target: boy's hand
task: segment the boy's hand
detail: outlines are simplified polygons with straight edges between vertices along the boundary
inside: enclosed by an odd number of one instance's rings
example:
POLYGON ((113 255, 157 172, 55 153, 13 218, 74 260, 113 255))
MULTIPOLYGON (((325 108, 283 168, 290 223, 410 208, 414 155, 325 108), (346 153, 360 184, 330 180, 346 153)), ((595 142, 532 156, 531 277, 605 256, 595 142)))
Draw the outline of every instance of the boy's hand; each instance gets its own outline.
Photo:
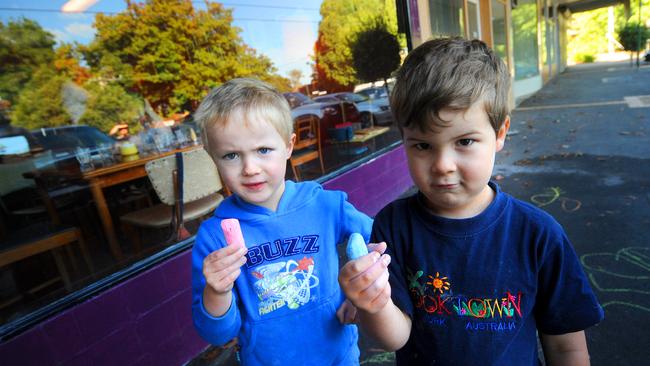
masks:
POLYGON ((388 302, 391 291, 388 281, 389 276, 387 267, 390 262, 390 256, 386 254, 382 255, 386 248, 386 243, 379 243, 377 244, 369 244, 370 253, 355 260, 350 261, 343 266, 339 273, 339 282, 347 298, 359 309, 372 314, 379 312, 388 302))
POLYGON ((240 267, 246 263, 246 258, 247 248, 243 247, 227 246, 208 254, 203 261, 203 274, 206 280, 206 286, 215 294, 221 295, 230 292, 235 281, 241 273, 240 267))
POLYGON ((357 308, 346 298, 339 308, 336 313, 337 317, 341 324, 350 324, 355 322, 356 318, 357 308))

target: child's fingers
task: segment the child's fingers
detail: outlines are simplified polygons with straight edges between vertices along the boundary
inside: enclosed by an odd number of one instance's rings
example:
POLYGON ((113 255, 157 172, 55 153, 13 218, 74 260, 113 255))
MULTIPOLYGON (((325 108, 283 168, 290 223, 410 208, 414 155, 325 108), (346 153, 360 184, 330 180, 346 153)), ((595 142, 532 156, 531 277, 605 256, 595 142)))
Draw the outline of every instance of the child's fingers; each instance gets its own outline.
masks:
POLYGON ((391 288, 390 284, 387 284, 379 294, 370 302, 369 307, 373 311, 378 311, 380 310, 387 304, 391 297, 391 288))
MULTIPOLYGON (((382 255, 381 260, 378 260, 373 263, 363 272, 354 277, 350 281, 350 286, 353 291, 363 292, 374 284, 380 276, 382 276, 384 272, 387 272, 387 266, 390 261, 390 256, 386 255, 382 255)), ((379 255, 375 251, 374 254, 379 255)))
POLYGON ((221 271, 215 273, 207 274, 205 277, 207 282, 216 292, 221 293, 229 291, 232 287, 234 282, 239 276, 241 273, 240 267, 235 264, 221 271))
POLYGON ((379 243, 370 243, 367 245, 370 252, 374 251, 379 253, 382 254, 384 253, 387 247, 387 245, 385 242, 381 242, 379 243))
POLYGON ((337 310, 336 313, 337 318, 341 324, 349 324, 354 323, 356 316, 357 310, 355 306, 347 298, 337 310))
POLYGON ((204 259, 204 269, 208 269, 210 271, 217 271, 229 266, 235 263, 241 262, 245 258, 246 250, 245 248, 236 248, 234 252, 225 249, 232 249, 229 247, 225 247, 221 249, 211 253, 204 259))
POLYGON ((368 254, 361 257, 355 260, 351 260, 342 267, 340 271, 340 277, 345 279, 350 280, 358 276, 363 273, 375 263, 376 263, 380 256, 380 254, 373 251, 368 254))
MULTIPOLYGON (((384 269, 375 279, 372 283, 371 283, 361 292, 361 296, 364 298, 373 300, 383 292, 388 283, 389 275, 388 270, 384 269)), ((376 265, 378 266, 373 266, 378 268, 382 268, 382 266, 376 265)))
POLYGON ((227 257, 234 256, 241 256, 246 254, 247 249, 242 247, 228 246, 219 249, 211 253, 206 256, 204 262, 215 262, 227 257))

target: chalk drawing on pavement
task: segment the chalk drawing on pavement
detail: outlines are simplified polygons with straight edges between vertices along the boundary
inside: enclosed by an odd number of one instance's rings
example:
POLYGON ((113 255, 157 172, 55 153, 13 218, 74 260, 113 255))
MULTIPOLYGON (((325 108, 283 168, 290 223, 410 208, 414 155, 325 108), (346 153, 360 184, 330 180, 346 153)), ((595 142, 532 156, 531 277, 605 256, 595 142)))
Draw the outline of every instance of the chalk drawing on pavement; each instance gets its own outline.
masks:
POLYGON ((613 305, 618 305, 630 307, 639 310, 650 312, 650 287, 648 286, 650 277, 650 248, 642 247, 626 247, 614 253, 606 252, 585 254, 579 257, 592 285, 596 290, 614 296, 617 300, 606 301, 600 305, 604 308, 613 305))
POLYGON ((564 192, 558 187, 549 187, 545 192, 537 194, 531 196, 530 200, 534 203, 539 207, 543 207, 551 204, 559 200, 562 209, 566 212, 572 212, 576 211, 581 208, 582 203, 578 200, 571 198, 563 196, 562 195, 564 192))

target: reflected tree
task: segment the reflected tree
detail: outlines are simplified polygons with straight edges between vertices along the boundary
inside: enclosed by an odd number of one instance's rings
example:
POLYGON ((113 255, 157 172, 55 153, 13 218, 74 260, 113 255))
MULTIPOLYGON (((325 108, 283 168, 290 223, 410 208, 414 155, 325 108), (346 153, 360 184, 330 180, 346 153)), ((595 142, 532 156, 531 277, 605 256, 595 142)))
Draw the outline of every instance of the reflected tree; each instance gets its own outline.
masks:
POLYGON ((0 97, 7 100, 11 103, 15 103, 21 89, 31 78, 35 71, 43 65, 51 63, 54 58, 54 47, 55 43, 54 36, 45 30, 35 21, 23 18, 18 20, 11 20, 6 23, 0 22, 0 97))
POLYGON ((62 97, 62 89, 67 80, 64 76, 58 75, 51 65, 42 65, 34 74, 30 80, 21 90, 16 103, 11 114, 12 125, 29 129, 66 125, 71 122, 71 118, 67 111, 65 110, 62 97))
POLYGON ((232 11, 215 2, 206 2, 206 10, 195 9, 191 0, 150 0, 138 2, 128 0, 126 11, 114 15, 98 14, 95 19, 96 37, 92 43, 83 49, 84 56, 94 72, 109 75, 128 89, 133 89, 146 98, 156 110, 167 110, 170 114, 181 110, 184 106, 197 104, 210 89, 234 77, 254 76, 278 86, 289 85, 288 80, 275 74, 276 70, 270 60, 245 44, 240 36, 240 30, 232 25, 232 11))
POLYGON ((389 32, 397 35, 397 26, 395 2, 387 0, 324 0, 320 9, 322 20, 319 26, 318 37, 315 47, 314 65, 316 77, 315 84, 320 88, 331 92, 351 89, 358 81, 356 71, 353 65, 353 59, 351 47, 352 42, 356 39, 356 35, 364 29, 364 25, 370 24, 378 18, 386 25, 389 32))
POLYGON ((384 85, 387 85, 387 80, 391 75, 400 65, 400 44, 395 35, 389 31, 384 23, 380 22, 374 22, 373 25, 357 34, 355 40, 352 44, 353 65, 358 79, 363 82, 373 82, 380 79, 384 80, 384 85))

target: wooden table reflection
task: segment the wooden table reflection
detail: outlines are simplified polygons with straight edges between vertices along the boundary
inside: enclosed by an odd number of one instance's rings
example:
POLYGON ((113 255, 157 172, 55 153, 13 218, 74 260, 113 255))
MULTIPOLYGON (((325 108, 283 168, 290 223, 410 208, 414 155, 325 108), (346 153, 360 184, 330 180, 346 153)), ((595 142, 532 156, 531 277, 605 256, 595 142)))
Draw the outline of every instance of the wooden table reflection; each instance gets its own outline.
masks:
POLYGON ((141 157, 128 161, 124 161, 108 166, 95 169, 82 173, 81 177, 89 183, 90 188, 110 250, 115 259, 119 261, 123 259, 123 255, 115 232, 114 225, 103 191, 106 188, 147 176, 144 166, 148 161, 157 159, 180 152, 202 148, 199 144, 162 153, 154 154, 141 157))

